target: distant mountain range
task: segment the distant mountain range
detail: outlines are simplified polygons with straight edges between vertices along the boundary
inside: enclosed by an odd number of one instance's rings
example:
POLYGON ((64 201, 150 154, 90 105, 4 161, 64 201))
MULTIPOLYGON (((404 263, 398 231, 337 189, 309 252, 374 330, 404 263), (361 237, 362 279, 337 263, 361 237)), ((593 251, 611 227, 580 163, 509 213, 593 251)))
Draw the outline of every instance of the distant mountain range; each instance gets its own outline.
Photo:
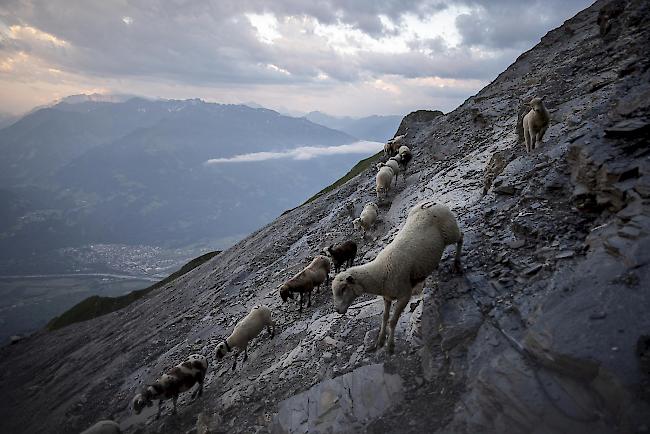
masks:
MULTIPOLYGON (((325 126, 329 128, 344 132, 361 140, 384 142, 393 137, 399 126, 403 116, 399 115, 390 115, 388 116, 376 115, 358 118, 346 116, 334 116, 318 111, 313 111, 306 114, 301 113, 285 108, 276 109, 283 114, 293 117, 302 117, 314 123, 325 126)), ((252 108, 264 108, 263 106, 255 102, 250 101, 243 104, 252 108)))
POLYGON ((259 162, 206 165, 205 160, 258 152, 287 150, 301 146, 338 146, 356 141, 357 137, 301 118, 292 118, 267 109, 209 103, 198 100, 149 100, 138 98, 108 102, 91 97, 73 98, 33 112, 0 131, 0 211, 0 273, 11 274, 39 271, 34 257, 57 248, 97 243, 145 244, 179 246, 210 240, 214 248, 221 248, 266 223, 285 210, 293 207, 343 174, 363 156, 351 154, 323 157, 307 161, 281 159, 259 162))
POLYGON ((307 120, 327 127, 344 132, 352 136, 360 139, 380 142, 384 142, 393 137, 399 126, 403 116, 380 116, 376 115, 362 118, 342 117, 331 116, 318 111, 313 111, 304 116, 307 120))

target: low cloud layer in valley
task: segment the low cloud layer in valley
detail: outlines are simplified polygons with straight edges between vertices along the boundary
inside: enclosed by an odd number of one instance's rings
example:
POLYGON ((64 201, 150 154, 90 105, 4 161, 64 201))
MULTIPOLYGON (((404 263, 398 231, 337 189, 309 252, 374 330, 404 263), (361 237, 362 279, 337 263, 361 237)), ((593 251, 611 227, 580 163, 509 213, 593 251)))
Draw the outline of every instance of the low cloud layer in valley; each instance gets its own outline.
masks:
POLYGON ((382 143, 367 141, 358 141, 353 143, 344 145, 324 147, 308 146, 304 146, 282 151, 268 152, 259 152, 236 155, 232 157, 224 158, 216 158, 207 160, 205 164, 210 165, 226 163, 254 162, 280 159, 307 160, 322 156, 348 154, 364 154, 375 153, 382 149, 383 145, 382 143))

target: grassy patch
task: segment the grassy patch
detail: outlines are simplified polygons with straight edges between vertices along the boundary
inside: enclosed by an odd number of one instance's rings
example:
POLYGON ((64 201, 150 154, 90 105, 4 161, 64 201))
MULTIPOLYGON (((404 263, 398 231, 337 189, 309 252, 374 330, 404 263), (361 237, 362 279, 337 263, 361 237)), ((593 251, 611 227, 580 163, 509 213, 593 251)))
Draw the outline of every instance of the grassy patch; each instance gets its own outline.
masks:
POLYGON ((347 173, 342 177, 329 186, 320 191, 306 201, 303 205, 308 203, 327 193, 344 184, 365 170, 376 162, 380 159, 381 155, 383 155, 383 151, 381 151, 376 154, 372 156, 360 161, 347 173))
POLYGON ((190 261, 184 265, 177 271, 166 278, 144 289, 136 290, 122 296, 114 297, 110 297, 92 296, 80 302, 59 316, 54 318, 46 325, 46 329, 52 331, 66 326, 75 323, 98 317, 123 308, 146 295, 150 292, 165 285, 204 263, 219 253, 219 251, 207 253, 190 261))

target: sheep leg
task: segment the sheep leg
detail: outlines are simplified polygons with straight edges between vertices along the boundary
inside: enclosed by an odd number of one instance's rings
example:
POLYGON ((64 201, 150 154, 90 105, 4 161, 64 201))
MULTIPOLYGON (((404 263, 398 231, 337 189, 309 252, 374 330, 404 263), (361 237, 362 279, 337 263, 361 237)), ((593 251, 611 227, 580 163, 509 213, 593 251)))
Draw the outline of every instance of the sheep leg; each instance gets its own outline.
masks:
POLYGON ((384 311, 381 325, 377 340, 373 346, 369 347, 367 351, 370 352, 374 351, 378 348, 383 346, 384 344, 386 333, 386 327, 389 317, 392 301, 388 298, 384 297, 384 311))
POLYGON ((453 268, 453 271, 460 274, 462 271, 461 259, 462 249, 464 239, 464 235, 461 231, 460 237, 456 244, 456 249, 453 268))
POLYGON ((395 307, 395 310, 390 321, 390 329, 388 341, 388 352, 393 355, 394 351, 394 335, 396 326, 403 311, 410 299, 410 293, 409 296, 403 298, 398 300, 395 307))
POLYGON ((530 146, 531 140, 530 133, 527 127, 528 126, 524 126, 524 135, 526 147, 526 150, 529 154, 531 151, 531 144, 530 146))
POLYGON ((544 125, 537 134, 537 136, 536 141, 541 144, 542 142, 543 137, 545 133, 548 128, 548 125, 544 125))
POLYGON ((530 139, 531 143, 530 144, 531 151, 535 149, 536 147, 536 140, 537 134, 535 131, 531 130, 530 132, 529 130, 530 139))
POLYGON ((204 377, 204 373, 199 372, 197 375, 197 379, 198 385, 197 389, 192 393, 191 398, 194 399, 198 396, 202 396, 203 388, 204 377))
POLYGON ((310 307, 311 305, 311 300, 312 290, 310 290, 307 295, 308 302, 307 307, 310 307))
POLYGON ((271 339, 274 338, 274 329, 275 327, 273 323, 273 329, 271 325, 267 325, 267 330, 271 337, 271 339))
POLYGON ((236 370, 237 362, 237 358, 239 354, 239 352, 234 354, 234 359, 232 367, 233 372, 234 371, 236 370))
POLYGON ((302 312, 303 298, 303 294, 304 293, 300 292, 299 308, 299 312, 302 312))

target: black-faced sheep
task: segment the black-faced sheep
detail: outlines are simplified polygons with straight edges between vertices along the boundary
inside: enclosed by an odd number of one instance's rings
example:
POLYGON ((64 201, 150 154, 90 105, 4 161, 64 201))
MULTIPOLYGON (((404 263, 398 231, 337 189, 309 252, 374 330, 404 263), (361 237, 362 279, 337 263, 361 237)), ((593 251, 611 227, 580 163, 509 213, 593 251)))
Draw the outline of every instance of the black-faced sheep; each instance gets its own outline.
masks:
POLYGON ((390 157, 396 155, 398 152, 401 140, 406 136, 404 135, 400 135, 388 140, 384 146, 384 156, 390 157))
POLYGON ((528 105, 532 108, 523 119, 523 126, 527 152, 531 152, 537 145, 542 143, 543 136, 548 128, 550 121, 550 115, 541 98, 533 98, 528 105))
POLYGON ((197 354, 191 355, 183 362, 171 369, 152 384, 145 386, 141 393, 135 396, 132 402, 133 408, 138 415, 145 406, 151 406, 153 400, 158 399, 158 412, 156 418, 160 417, 162 402, 166 399, 172 398, 173 402, 173 414, 176 414, 176 403, 179 394, 192 388, 195 383, 198 383, 198 387, 192 394, 192 398, 202 395, 203 387, 203 382, 207 371, 208 365, 207 359, 203 355, 197 354))
POLYGON ((342 272, 335 277, 332 284, 332 290, 335 307, 339 313, 345 313, 356 297, 364 293, 380 295, 384 297, 384 313, 380 331, 374 348, 383 346, 392 302, 397 299, 396 307, 390 322, 390 331, 388 345, 388 350, 392 353, 394 349, 394 335, 395 327, 403 310, 409 301, 413 292, 421 287, 429 274, 436 269, 446 245, 456 244, 455 268, 460 269, 460 259, 463 237, 454 216, 446 206, 429 201, 416 205, 411 209, 404 225, 391 243, 382 250, 374 260, 366 264, 350 268, 342 272))
POLYGON ((98 422, 82 432, 80 434, 121 434, 121 430, 119 424, 111 420, 103 420, 98 422))
POLYGON ((278 287, 281 298, 284 302, 289 298, 293 298, 293 293, 296 292, 300 294, 299 307, 299 311, 302 312, 303 298, 303 294, 307 293, 308 301, 307 307, 311 307, 311 294, 314 287, 319 288, 323 282, 329 283, 329 274, 331 267, 329 259, 322 255, 317 255, 309 265, 290 279, 278 287))
POLYGON ((399 157, 400 168, 403 174, 404 179, 406 176, 406 172, 408 165, 412 159, 412 153, 407 146, 401 146, 398 151, 397 157, 399 157))
POLYGON ((259 335, 262 330, 266 327, 272 339, 274 336, 275 328, 275 324, 272 318, 271 310, 267 306, 261 305, 255 307, 243 318, 236 324, 233 331, 227 339, 217 345, 216 350, 216 355, 219 360, 223 359, 228 352, 232 352, 233 348, 237 348, 238 352, 234 358, 232 370, 236 370, 237 359, 243 348, 244 354, 243 362, 247 361, 247 346, 250 340, 259 335))
POLYGON ((356 229, 362 229, 365 237, 366 232, 370 229, 375 222, 378 216, 378 209, 377 205, 373 202, 368 202, 364 207, 360 215, 360 217, 354 220, 353 224, 356 229))
POLYGON ((381 199, 382 195, 386 197, 391 187, 392 181, 395 174, 392 169, 388 166, 381 166, 376 176, 376 192, 378 200, 381 199))
POLYGON ((346 268, 351 267, 356 256, 357 252, 357 244, 350 240, 338 244, 329 246, 322 251, 331 257, 334 265, 335 273, 340 272, 341 265, 346 264, 346 268))

